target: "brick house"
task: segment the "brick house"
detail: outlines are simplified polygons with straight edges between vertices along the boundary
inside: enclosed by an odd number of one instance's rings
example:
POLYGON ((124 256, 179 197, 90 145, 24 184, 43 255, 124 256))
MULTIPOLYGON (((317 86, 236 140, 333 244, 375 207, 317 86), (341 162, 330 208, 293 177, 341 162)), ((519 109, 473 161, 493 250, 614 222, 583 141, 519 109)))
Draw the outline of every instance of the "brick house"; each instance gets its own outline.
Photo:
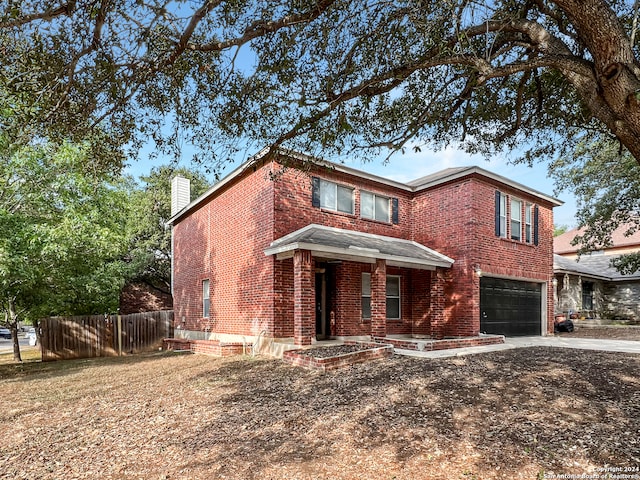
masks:
POLYGON ((296 169, 296 160, 312 160, 301 154, 287 153, 286 162, 251 158, 197 199, 179 201, 182 179, 175 179, 175 210, 170 221, 173 231, 173 294, 177 337, 226 341, 252 341, 261 336, 302 346, 326 338, 417 337, 421 338, 478 337, 481 332, 510 335, 539 335, 553 332, 553 207, 561 204, 558 200, 478 167, 452 168, 405 184, 314 158, 311 170, 296 169))

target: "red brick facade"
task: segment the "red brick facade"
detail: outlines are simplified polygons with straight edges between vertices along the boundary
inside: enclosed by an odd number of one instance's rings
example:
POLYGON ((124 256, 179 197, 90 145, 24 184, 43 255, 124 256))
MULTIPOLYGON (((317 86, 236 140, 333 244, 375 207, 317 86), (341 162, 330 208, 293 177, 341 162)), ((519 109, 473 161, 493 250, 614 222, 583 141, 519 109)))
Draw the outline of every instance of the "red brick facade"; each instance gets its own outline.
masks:
MULTIPOLYGON (((446 312, 444 335, 455 336, 471 334, 479 328, 479 277, 472 275, 478 267, 483 275, 546 283, 547 311, 547 333, 553 333, 553 216, 552 205, 540 198, 479 175, 473 175, 462 180, 417 193, 414 201, 412 238, 454 259, 454 263, 445 286, 446 312), (538 245, 498 237, 495 233, 495 191, 529 204, 538 206, 538 245)), ((507 221, 510 215, 509 204, 507 204, 507 221)))
POLYGON ((239 176, 233 184, 221 189, 173 226, 173 291, 176 328, 193 331, 213 332, 225 334, 257 335, 262 331, 272 332, 274 328, 274 259, 265 256, 263 251, 274 238, 273 233, 274 210, 273 205, 274 183, 268 178, 268 167, 255 171, 251 170, 239 176), (203 319, 203 280, 209 280, 210 290, 210 316, 203 319))
POLYGON ((478 173, 418 190, 347 171, 321 167, 310 174, 292 168, 282 172, 278 163, 268 163, 237 174, 208 196, 179 215, 173 222, 174 272, 173 279, 174 308, 177 330, 255 337, 261 334, 281 338, 294 338, 297 344, 309 344, 316 334, 316 278, 323 278, 327 292, 327 331, 336 336, 383 336, 393 334, 411 334, 440 338, 478 335, 480 328, 480 269, 482 275, 539 282, 546 291, 547 332, 553 332, 552 260, 553 204, 544 198, 478 173), (415 241, 455 260, 452 268, 422 269, 393 267, 380 260, 369 263, 320 259, 303 250, 296 251, 292 258, 279 258, 263 253, 273 241, 311 224, 315 224, 415 241), (495 233, 495 191, 537 206, 538 216, 538 245, 498 237, 495 233), (353 188, 354 214, 341 213, 312 206, 312 175, 353 188), (362 190, 398 199, 398 224, 360 218, 362 190), (400 319, 386 319, 385 275, 398 275, 400 279, 400 319), (371 273, 371 318, 362 318, 362 273, 371 273), (203 280, 209 280, 210 316, 203 319, 203 280))

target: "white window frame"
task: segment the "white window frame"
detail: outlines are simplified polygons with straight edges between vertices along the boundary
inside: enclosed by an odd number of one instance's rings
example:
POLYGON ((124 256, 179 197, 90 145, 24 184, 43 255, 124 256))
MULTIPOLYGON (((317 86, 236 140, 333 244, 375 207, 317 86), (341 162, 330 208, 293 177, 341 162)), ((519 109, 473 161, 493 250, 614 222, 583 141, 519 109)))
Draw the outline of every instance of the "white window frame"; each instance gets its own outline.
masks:
POLYGON ((522 200, 515 198, 510 198, 510 236, 511 240, 522 241, 522 208, 523 204, 522 200), (518 227, 517 229, 514 229, 514 223, 517 223, 518 227), (514 203, 518 204, 518 208, 514 208, 514 203), (517 217, 514 217, 514 213, 517 213, 517 217), (514 231, 517 232, 517 236, 514 235, 514 231))
POLYGON ((383 195, 376 194, 372 192, 362 190, 360 194, 360 214, 361 218, 373 220, 382 222, 386 223, 390 223, 392 215, 391 198, 387 196, 383 195), (386 200, 387 204, 387 214, 385 219, 377 218, 378 213, 377 204, 378 199, 386 200), (365 215, 363 207, 364 201, 365 196, 369 197, 373 203, 371 208, 372 214, 371 216, 365 215))
POLYGON ((386 275, 386 306, 387 304, 386 313, 386 318, 389 320, 400 320, 402 317, 402 305, 401 276, 399 275, 386 275), (388 290, 387 286, 390 278, 397 279, 398 281, 398 296, 391 296, 388 294, 388 290), (390 298, 398 300, 398 317, 393 317, 389 316, 389 312, 388 308, 389 304, 389 300, 390 298))
POLYGON ((499 219, 500 237, 503 238, 507 238, 507 196, 500 191, 499 215, 499 219))
POLYGON ((371 273, 367 273, 363 272, 361 278, 361 315, 362 319, 371 320, 371 273), (368 303, 369 316, 365 316, 365 311, 364 306, 366 300, 368 303), (369 286, 368 292, 365 291, 365 278, 368 278, 369 280, 368 284, 369 286))
POLYGON ((322 179, 320 179, 320 206, 321 208, 343 213, 352 214, 354 213, 354 189, 350 187, 338 184, 338 183, 322 179), (340 204, 338 196, 341 191, 344 192, 348 191, 350 196, 350 210, 339 209, 340 204), (325 193, 328 189, 333 189, 333 201, 328 203, 325 193))
POLYGON ((202 312, 203 314, 203 318, 209 318, 210 314, 210 279, 203 279, 202 282, 203 303, 202 304, 203 308, 202 312))

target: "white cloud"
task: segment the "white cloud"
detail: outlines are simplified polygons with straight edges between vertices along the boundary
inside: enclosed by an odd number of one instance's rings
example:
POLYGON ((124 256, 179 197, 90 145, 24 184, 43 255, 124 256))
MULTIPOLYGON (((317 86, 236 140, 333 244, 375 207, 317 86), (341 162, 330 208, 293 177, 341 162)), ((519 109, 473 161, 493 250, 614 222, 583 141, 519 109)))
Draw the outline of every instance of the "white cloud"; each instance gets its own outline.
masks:
POLYGON ((413 145, 409 145, 405 154, 397 153, 392 156, 387 164, 383 164, 384 155, 366 163, 354 162, 349 164, 353 167, 359 169, 401 182, 406 182, 449 168, 465 166, 479 166, 494 171, 505 168, 506 164, 503 158, 496 157, 487 162, 481 155, 471 155, 452 146, 439 151, 432 151, 424 149, 419 152, 414 151, 413 145))

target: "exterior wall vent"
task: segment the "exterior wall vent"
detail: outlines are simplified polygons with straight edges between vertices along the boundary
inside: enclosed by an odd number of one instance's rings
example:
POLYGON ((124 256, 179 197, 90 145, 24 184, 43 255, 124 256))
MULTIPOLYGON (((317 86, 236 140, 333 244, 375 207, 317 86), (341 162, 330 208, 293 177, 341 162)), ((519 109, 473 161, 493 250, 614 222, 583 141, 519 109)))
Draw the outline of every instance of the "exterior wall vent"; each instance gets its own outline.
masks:
POLYGON ((190 203, 190 180, 180 176, 175 176, 171 182, 171 216, 174 216, 190 203))

